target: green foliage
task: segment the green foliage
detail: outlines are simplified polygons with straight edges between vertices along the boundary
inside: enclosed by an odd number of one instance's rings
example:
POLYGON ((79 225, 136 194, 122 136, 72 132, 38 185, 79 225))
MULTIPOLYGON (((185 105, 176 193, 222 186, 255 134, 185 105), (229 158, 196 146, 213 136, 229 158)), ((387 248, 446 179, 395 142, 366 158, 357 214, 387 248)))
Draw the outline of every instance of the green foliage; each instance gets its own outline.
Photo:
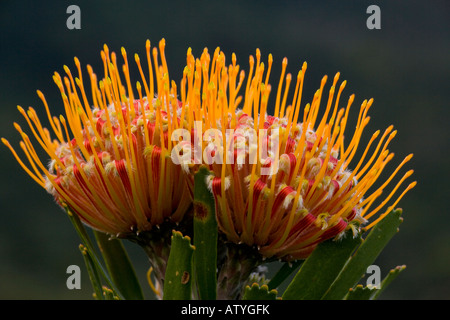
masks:
POLYGON ((329 240, 320 244, 303 264, 291 283, 283 294, 283 299, 290 300, 316 300, 322 298, 341 271, 355 249, 361 242, 361 237, 352 237, 351 230, 346 235, 344 239, 336 241, 329 240))
MULTIPOLYGON (((273 300, 277 299, 290 300, 368 300, 377 299, 386 288, 406 267, 400 266, 392 269, 378 286, 364 286, 359 283, 367 269, 375 260, 398 230, 401 221, 402 210, 394 210, 364 236, 360 234, 354 237, 351 229, 340 239, 331 239, 320 244, 306 260, 284 264, 271 280, 260 286, 257 282, 245 287, 242 300, 273 300), (296 269, 299 269, 283 293, 279 297, 277 289, 296 269)), ((217 295, 217 259, 218 229, 215 213, 215 201, 206 184, 206 179, 210 173, 203 165, 195 175, 194 205, 193 246, 190 238, 177 231, 172 231, 171 247, 164 279, 164 299, 170 300, 177 299, 187 300, 197 296, 201 299, 215 300, 217 295)), ((133 267, 120 240, 110 240, 105 234, 94 232, 107 272, 100 262, 89 236, 79 219, 67 209, 68 214, 83 243, 80 247, 94 290, 94 297, 98 299, 143 299, 142 291, 137 280, 133 267)))
POLYGON ((401 215, 403 211, 399 210, 393 211, 379 223, 372 228, 363 242, 349 259, 345 266, 326 293, 322 298, 332 300, 339 299, 343 299, 349 289, 354 287, 361 278, 368 266, 372 264, 394 235, 398 232, 398 228, 402 221, 401 215))
POLYGON ((364 288, 357 284, 360 280, 368 266, 372 264, 393 236, 397 233, 399 225, 402 221, 401 210, 393 211, 370 231, 364 240, 360 236, 352 237, 350 230, 342 240, 329 240, 321 243, 304 263, 282 296, 283 299, 292 299, 301 300, 308 299, 315 300, 324 299, 328 300, 355 299, 370 299, 378 297, 381 292, 404 268, 397 268, 390 272, 386 279, 382 282, 381 288, 364 288))
MULTIPOLYGON (((101 263, 89 235, 83 225, 78 216, 73 214, 68 207, 65 207, 66 212, 70 220, 82 242, 80 249, 83 255, 94 290, 94 294, 97 299, 104 300, 101 298, 106 296, 102 285, 102 290, 98 289, 103 281, 105 281, 114 296, 118 299, 123 299, 125 298, 116 287, 109 274, 101 263)), ((108 297, 110 297, 109 292, 108 290, 108 297)))
POLYGON ((93 296, 98 300, 103 300, 103 292, 102 288, 101 279, 94 262, 86 247, 80 243, 79 248, 85 262, 86 267, 94 292, 93 296))
POLYGON ((143 293, 138 281, 134 268, 120 239, 111 239, 108 235, 94 230, 94 234, 99 248, 102 255, 108 271, 111 276, 111 278, 125 299, 140 300, 144 299, 143 293))
POLYGON ((253 282, 252 286, 246 286, 245 291, 243 296, 243 300, 275 300, 277 297, 277 290, 273 289, 269 291, 269 287, 266 285, 259 286, 259 284, 253 282))
POLYGON ((405 265, 401 265, 403 266, 398 266, 394 269, 391 270, 381 283, 380 286, 379 290, 370 298, 375 299, 377 299, 380 295, 388 286, 406 267, 405 265))
POLYGON ((372 297, 376 294, 379 289, 375 287, 369 286, 364 287, 363 285, 359 284, 354 288, 350 288, 348 294, 346 295, 345 300, 371 300, 372 297))
POLYGON ((396 268, 391 270, 382 282, 381 282, 379 287, 369 286, 363 287, 363 285, 359 284, 354 288, 350 288, 349 292, 347 294, 344 299, 347 300, 373 300, 377 299, 380 295, 386 288, 399 274, 402 271, 407 267, 403 266, 397 266, 396 268))
POLYGON ((165 275, 164 292, 163 298, 166 300, 186 300, 191 299, 192 291, 192 275, 193 253, 195 248, 191 244, 191 239, 185 235, 185 237, 179 232, 173 231, 171 246, 171 250, 165 275))
POLYGON ((303 262, 303 260, 299 260, 297 261, 284 263, 283 265, 278 271, 273 278, 269 281, 268 285, 269 289, 274 289, 278 287, 280 285, 298 268, 303 262))
POLYGON ((217 275, 216 273, 217 267, 217 250, 218 230, 215 212, 215 202, 213 196, 209 190, 206 183, 206 178, 211 174, 205 166, 201 166, 199 170, 194 177, 195 188, 194 189, 194 235, 193 239, 195 248, 194 257, 194 265, 198 289, 199 298, 205 300, 216 300, 217 275))

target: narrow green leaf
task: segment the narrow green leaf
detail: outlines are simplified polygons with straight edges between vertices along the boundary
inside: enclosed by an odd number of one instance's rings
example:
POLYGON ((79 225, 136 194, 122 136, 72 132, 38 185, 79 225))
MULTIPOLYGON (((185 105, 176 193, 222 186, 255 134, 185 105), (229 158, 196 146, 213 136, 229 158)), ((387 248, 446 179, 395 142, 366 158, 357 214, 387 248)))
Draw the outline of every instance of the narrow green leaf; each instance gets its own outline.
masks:
POLYGON ((217 265, 217 248, 218 230, 215 212, 215 203, 213 195, 209 190, 206 183, 206 179, 211 173, 205 166, 201 166, 198 172, 194 176, 194 221, 193 225, 194 229, 194 245, 196 249, 194 253, 194 262, 197 285, 200 299, 207 300, 216 300, 217 277, 216 273, 217 265))
POLYGON ((87 249, 93 249, 93 246, 89 236, 83 224, 80 220, 78 216, 75 214, 73 214, 69 207, 66 206, 64 207, 68 216, 78 235, 84 244, 87 249))
POLYGON ((89 254, 92 259, 92 262, 96 269, 99 273, 105 280, 118 297, 118 298, 123 299, 123 297, 117 289, 102 265, 95 251, 90 238, 83 224, 77 215, 72 213, 68 206, 63 206, 71 222, 89 254))
POLYGON ((116 295, 114 291, 109 288, 105 286, 102 287, 103 291, 103 294, 104 300, 119 300, 118 296, 116 295))
POLYGON ((192 293, 192 269, 194 248, 191 244, 191 239, 187 236, 184 237, 179 231, 174 231, 171 240, 171 249, 165 274, 164 291, 163 300, 187 300, 191 299, 192 293))
POLYGON ((287 288, 282 297, 283 300, 317 300, 321 298, 329 288, 341 271, 355 249, 362 242, 359 236, 354 238, 350 229, 343 239, 337 240, 331 239, 319 244, 310 256, 305 260, 297 274, 287 288))
POLYGON ((110 275, 112 280, 125 299, 134 300, 143 300, 144 296, 133 266, 125 249, 120 239, 109 239, 109 236, 104 233, 97 231, 93 231, 99 248, 104 260, 107 269, 110 275))
POLYGON ((407 267, 404 265, 400 266, 398 266, 394 269, 390 270, 390 271, 387 276, 382 280, 384 281, 381 282, 379 290, 374 294, 373 299, 377 299, 380 295, 388 286, 393 280, 397 278, 397 276, 407 267))
POLYGON ((402 271, 407 267, 403 265, 404 266, 398 266, 394 269, 391 270, 381 283, 379 287, 373 286, 369 286, 363 287, 363 285, 359 284, 354 288, 351 288, 345 298, 345 300, 376 300, 380 295, 386 288, 399 274, 402 271))
POLYGON ((348 292, 345 298, 345 300, 372 300, 373 296, 380 290, 378 288, 371 286, 362 287, 364 286, 362 285, 358 284, 355 288, 351 288, 348 292))
POLYGON ((291 263, 285 262, 275 275, 269 282, 268 285, 269 289, 274 289, 278 287, 280 285, 303 263, 303 260, 298 260, 291 263))
POLYGON ((273 289, 269 291, 269 287, 267 285, 263 285, 260 287, 258 283, 253 283, 251 287, 247 285, 245 288, 244 297, 243 295, 243 300, 276 300, 277 296, 277 290, 273 289))
POLYGON ((87 249, 84 245, 80 244, 79 247, 81 253, 85 262, 86 268, 88 272, 89 278, 92 286, 94 290, 94 295, 95 299, 99 300, 103 300, 103 295, 101 279, 97 269, 87 249))
POLYGON ((341 272, 336 280, 322 298, 328 300, 339 300, 344 298, 350 288, 354 287, 364 274, 368 266, 372 264, 391 239, 397 232, 402 220, 401 216, 402 212, 401 210, 394 210, 375 226, 371 230, 360 246, 341 272))

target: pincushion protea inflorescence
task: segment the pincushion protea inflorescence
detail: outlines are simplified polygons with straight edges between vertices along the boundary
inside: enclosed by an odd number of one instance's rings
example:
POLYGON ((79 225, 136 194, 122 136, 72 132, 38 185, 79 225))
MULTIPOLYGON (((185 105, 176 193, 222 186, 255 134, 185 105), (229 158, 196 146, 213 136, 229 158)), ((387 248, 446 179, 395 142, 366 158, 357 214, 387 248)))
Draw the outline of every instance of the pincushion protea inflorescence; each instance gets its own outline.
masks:
POLYGON ((380 130, 374 133, 358 160, 355 156, 364 130, 370 119, 368 112, 373 103, 373 99, 365 100, 361 105, 357 122, 349 141, 344 145, 344 134, 355 95, 351 95, 345 107, 339 107, 339 102, 346 80, 336 89, 340 74, 337 73, 330 88, 323 115, 319 118, 319 110, 327 78, 325 75, 311 103, 307 104, 300 113, 303 82, 307 66, 305 62, 297 76, 292 103, 286 103, 292 78, 291 74, 286 74, 287 60, 283 59, 282 72, 277 91, 274 116, 267 114, 268 102, 271 86, 268 82, 273 59, 269 54, 267 70, 260 58, 260 51, 256 51, 256 64, 254 57, 250 56, 250 73, 243 98, 236 94, 243 83, 243 74, 238 79, 239 67, 233 54, 232 63, 227 68, 224 54, 218 48, 211 59, 206 49, 199 59, 194 60, 188 52, 188 62, 182 84, 191 89, 183 96, 182 105, 188 107, 200 124, 188 123, 187 132, 193 132, 194 137, 187 140, 201 142, 189 144, 183 148, 185 159, 191 165, 185 166, 189 182, 199 163, 208 165, 212 173, 208 182, 216 201, 216 215, 220 230, 230 242, 255 246, 264 259, 273 257, 287 261, 307 258, 318 243, 341 234, 350 227, 356 233, 371 228, 394 208, 406 192, 414 186, 415 182, 411 183, 393 202, 389 207, 385 206, 403 182, 413 171, 407 171, 393 189, 376 208, 371 208, 403 165, 411 159, 412 154, 407 156, 387 179, 377 186, 378 179, 394 155, 387 148, 396 133, 391 125, 380 135, 380 130), (352 171, 349 166, 352 161, 356 164, 352 171), (185 75, 194 72, 195 77, 185 75), (199 135, 198 128, 205 129, 199 135), (242 108, 237 107, 242 101, 242 108))
MULTIPOLYGON (((159 279, 163 281, 169 243, 154 239, 161 236, 160 228, 168 223, 168 230, 182 226, 190 235, 194 174, 204 164, 211 170, 206 182, 215 200, 218 229, 224 243, 249 247, 256 256, 255 261, 278 259, 289 261, 307 258, 317 245, 325 240, 343 235, 345 230, 352 229, 355 234, 370 229, 388 214, 415 183, 410 183, 399 195, 395 195, 402 184, 414 171, 407 171, 384 198, 379 198, 412 155, 407 156, 385 180, 380 182, 384 169, 394 156, 387 148, 396 133, 391 125, 383 133, 376 131, 365 146, 361 146, 361 138, 370 119, 368 112, 373 103, 373 99, 362 101, 356 125, 348 125, 350 109, 355 97, 351 95, 344 107, 339 106, 346 80, 338 86, 339 73, 334 77, 327 99, 323 99, 327 77, 323 79, 311 102, 302 107, 302 92, 307 66, 305 62, 297 75, 292 101, 287 102, 293 75, 286 73, 288 59, 284 58, 274 103, 268 103, 272 87, 269 82, 273 59, 269 54, 267 65, 262 62, 259 49, 249 60, 250 68, 247 80, 233 53, 230 64, 226 63, 225 55, 218 47, 211 56, 206 48, 197 59, 189 48, 180 88, 170 78, 164 51, 165 39, 159 42, 159 50, 146 43, 147 71, 142 68, 139 55, 134 56, 143 83, 132 84, 126 50, 122 48, 123 65, 121 74, 115 54, 105 45, 101 53, 104 66, 102 81, 88 65, 90 90, 86 90, 80 63, 75 57, 78 74, 74 77, 68 67, 64 66, 65 76, 55 73, 53 78, 61 92, 65 116, 52 116, 43 94, 38 91, 45 108, 52 133, 42 125, 35 110, 18 107, 37 142, 52 160, 45 166, 29 137, 18 124, 13 124, 23 138, 19 145, 25 154, 26 164, 6 139, 2 139, 25 171, 41 186, 51 193, 59 204, 68 208, 88 226, 116 237, 128 238, 143 244, 150 256, 159 261, 159 279), (274 115, 267 114, 272 106, 274 115)), ((247 275, 255 265, 250 263, 247 275)))

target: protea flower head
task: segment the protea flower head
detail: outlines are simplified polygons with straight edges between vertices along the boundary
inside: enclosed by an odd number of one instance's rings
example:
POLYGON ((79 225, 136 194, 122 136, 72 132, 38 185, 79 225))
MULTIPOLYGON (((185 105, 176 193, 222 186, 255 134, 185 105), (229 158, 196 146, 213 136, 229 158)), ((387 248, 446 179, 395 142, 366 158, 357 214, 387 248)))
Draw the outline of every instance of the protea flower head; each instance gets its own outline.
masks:
POLYGON ((65 76, 55 73, 53 78, 61 93, 65 114, 58 117, 52 116, 43 92, 37 92, 44 105, 51 131, 44 127, 35 110, 31 107, 26 111, 19 105, 18 110, 24 117, 38 145, 43 149, 50 159, 48 167, 38 156, 38 152, 30 138, 17 123, 13 124, 23 138, 20 144, 28 164, 24 162, 5 138, 1 141, 9 148, 21 166, 36 182, 50 193, 58 203, 90 227, 113 237, 126 238, 141 245, 149 256, 155 273, 157 284, 162 285, 170 249, 171 230, 176 226, 182 230, 190 230, 192 201, 190 190, 186 186, 185 177, 180 166, 173 163, 170 156, 172 147, 171 132, 180 125, 181 104, 171 86, 164 52, 166 43, 164 39, 159 42, 159 48, 151 48, 150 40, 145 44, 148 69, 144 71, 138 55, 134 56, 143 84, 138 81, 135 87, 130 78, 130 68, 125 48, 121 49, 123 64, 120 71, 116 55, 105 45, 101 53, 104 68, 102 78, 99 82, 91 66, 87 66, 89 82, 85 80, 79 60, 74 58, 78 75, 73 75, 68 67, 64 66, 65 76))
POLYGON ((171 129, 168 123, 177 123, 170 118, 172 114, 176 117, 181 107, 174 95, 167 90, 168 74, 164 53, 165 41, 160 42, 161 65, 158 61, 158 48, 152 50, 147 40, 147 58, 150 77, 147 83, 139 57, 135 56, 144 84, 137 83, 137 90, 132 88, 126 51, 122 48, 124 62, 121 73, 114 52, 110 53, 106 44, 101 54, 104 66, 103 80, 98 81, 97 76, 88 64, 89 86, 84 79, 79 60, 74 58, 78 73, 75 77, 65 65, 65 76, 55 73, 53 78, 61 93, 65 114, 58 117, 52 116, 44 95, 39 91, 37 92, 45 107, 52 132, 42 126, 35 110, 30 107, 26 112, 21 106, 17 107, 28 124, 37 142, 51 159, 48 168, 39 158, 31 140, 18 124, 14 124, 23 139, 20 144, 29 163, 25 165, 6 139, 2 140, 11 150, 20 164, 37 183, 51 193, 59 204, 66 206, 86 224, 95 229, 109 234, 121 236, 150 230, 155 226, 160 226, 166 219, 178 224, 191 206, 191 195, 185 185, 180 166, 174 165, 170 159, 168 135, 171 129))
POLYGON ((394 196, 401 185, 413 172, 408 170, 381 202, 380 197, 405 163, 411 159, 412 154, 406 157, 386 180, 380 183, 379 178, 394 155, 387 147, 396 134, 391 125, 383 133, 376 131, 366 146, 361 147, 361 137, 370 119, 368 112, 373 103, 373 99, 365 100, 359 109, 359 116, 355 125, 348 125, 350 108, 354 100, 353 94, 343 108, 339 106, 346 80, 337 87, 340 74, 336 74, 326 99, 322 98, 327 79, 325 75, 311 103, 301 106, 303 83, 307 66, 305 62, 297 76, 292 102, 288 103, 287 99, 292 78, 291 74, 286 75, 287 59, 282 61, 282 71, 275 99, 272 103, 275 111, 273 116, 267 114, 271 89, 269 79, 273 58, 269 54, 267 67, 261 60, 261 53, 257 49, 256 58, 250 57, 250 69, 243 98, 237 94, 244 83, 244 72, 240 72, 234 53, 230 65, 226 66, 224 53, 217 49, 212 59, 206 49, 200 58, 195 60, 189 51, 183 82, 189 90, 182 97, 182 104, 189 108, 199 122, 198 126, 188 126, 200 143, 192 145, 194 157, 189 150, 189 139, 182 139, 185 146, 183 156, 194 161, 184 168, 192 173, 200 163, 208 165, 212 173, 208 182, 216 201, 216 214, 220 231, 228 242, 254 247, 263 258, 274 258, 286 261, 306 258, 320 242, 341 235, 350 227, 355 233, 371 228, 387 215, 397 204, 407 191, 415 186, 415 182, 409 184, 400 195, 394 196), (322 116, 318 116, 321 105, 325 105, 322 116), (356 158, 358 148, 364 150, 360 157, 356 158), (347 127, 354 128, 350 133, 347 127))

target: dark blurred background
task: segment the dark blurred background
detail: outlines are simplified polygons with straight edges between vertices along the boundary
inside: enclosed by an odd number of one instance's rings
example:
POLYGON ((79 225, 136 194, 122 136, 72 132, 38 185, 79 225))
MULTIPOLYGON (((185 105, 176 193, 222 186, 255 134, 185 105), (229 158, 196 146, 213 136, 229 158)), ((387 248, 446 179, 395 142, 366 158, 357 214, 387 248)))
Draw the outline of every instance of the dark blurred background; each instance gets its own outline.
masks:
MULTIPOLYGON (((249 56, 260 47, 264 61, 271 52, 275 58, 271 84, 276 88, 283 56, 289 59, 288 71, 295 77, 304 60, 308 62, 303 101, 310 101, 323 75, 328 74, 330 81, 338 70, 348 82, 343 98, 356 93, 354 112, 363 100, 373 97, 375 101, 370 113, 372 119, 367 129, 366 136, 393 123, 399 131, 390 148, 396 155, 394 163, 398 163, 409 153, 415 154, 407 169, 414 168, 418 186, 406 196, 399 206, 404 209, 404 221, 399 232, 377 260, 383 276, 394 266, 406 264, 407 268, 381 297, 387 299, 450 299, 450 213, 448 209, 449 180, 449 155, 450 5, 450 1, 235 1, 14 1, 0 0, 0 136, 5 137, 18 148, 18 135, 12 126, 15 121, 27 127, 16 106, 34 106, 45 123, 44 107, 35 92, 38 88, 45 94, 54 115, 62 113, 60 94, 52 79, 53 71, 63 72, 63 64, 75 70, 73 57, 77 56, 83 65, 90 64, 97 70, 102 70, 100 51, 104 43, 119 54, 121 45, 126 48, 131 61, 135 52, 145 57, 145 40, 149 38, 154 46, 164 36, 171 77, 179 83, 185 63, 185 52, 190 46, 198 57, 205 46, 212 52, 219 45, 229 58, 234 51, 242 68, 247 69, 249 56), (67 6, 77 4, 81 10, 81 30, 69 30, 66 26, 67 6), (381 30, 369 30, 366 26, 367 6, 377 4, 381 10, 381 30)), ((0 197, 0 299, 90 299, 92 292, 78 246, 79 240, 69 221, 50 196, 23 172, 6 147, 0 146, 0 197), (70 291, 66 286, 66 268, 74 263, 82 268, 82 289, 70 291)), ((139 248, 126 243, 147 296, 152 298, 144 278, 148 266, 146 258, 139 248)), ((132 73, 137 81, 136 68, 132 73)))

